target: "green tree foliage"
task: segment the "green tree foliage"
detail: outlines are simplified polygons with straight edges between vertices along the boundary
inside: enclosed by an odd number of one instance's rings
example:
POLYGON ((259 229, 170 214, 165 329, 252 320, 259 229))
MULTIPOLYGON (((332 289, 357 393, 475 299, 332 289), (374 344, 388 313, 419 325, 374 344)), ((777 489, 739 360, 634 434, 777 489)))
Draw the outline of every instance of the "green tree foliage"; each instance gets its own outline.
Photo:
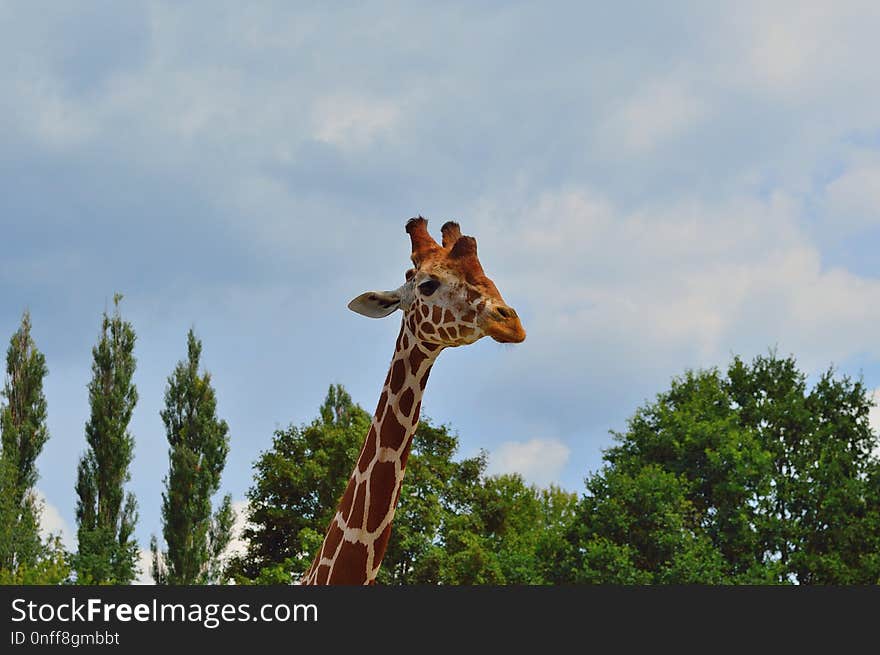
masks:
POLYGON ((388 547, 377 581, 384 584, 548 584, 554 562, 547 558, 562 549, 567 528, 576 516, 577 496, 555 487, 543 489, 527 485, 518 474, 485 476, 488 454, 482 451, 477 457, 455 460, 460 442, 447 425, 435 426, 425 419, 417 428, 388 547))
POLYGON ((377 581, 382 584, 418 584, 435 583, 442 580, 446 558, 442 536, 451 517, 470 510, 486 466, 486 456, 483 452, 478 457, 457 461, 453 459, 458 449, 458 437, 449 431, 447 426, 435 426, 426 418, 417 427, 385 557, 377 581))
POLYGON ((448 511, 438 539, 442 550, 437 582, 445 584, 471 585, 480 584, 521 584, 538 585, 551 583, 556 562, 555 555, 563 548, 566 529, 576 516, 577 496, 554 486, 544 489, 526 484, 518 473, 483 477, 469 487, 470 497, 467 503, 448 511))
POLYGON ((33 563, 29 564, 23 563, 13 570, 7 569, 0 569, 0 585, 53 585, 62 584, 68 581, 70 574, 69 555, 65 550, 58 535, 50 535, 41 544, 33 563))
POLYGON ((871 431, 868 417, 872 404, 869 392, 860 381, 835 377, 833 370, 827 370, 808 391, 805 376, 798 372, 792 359, 760 358, 751 368, 736 359, 729 373, 734 400, 773 458, 766 493, 758 503, 758 512, 765 537, 766 551, 778 554, 778 565, 785 577, 803 584, 855 584, 880 582, 880 462, 877 457, 879 437, 871 431))
MULTIPOLYGON (((541 490, 526 486, 518 475, 485 479, 486 455, 456 461, 458 438, 445 426, 435 426, 425 419, 417 427, 391 535, 378 582, 385 584, 410 584, 545 583, 552 565, 542 560, 546 554, 562 552, 566 530, 575 515, 577 497, 557 489, 541 490)), ((370 424, 370 416, 354 402, 340 385, 331 386, 318 417, 309 425, 276 432, 272 448, 261 455, 255 465, 255 484, 248 493, 250 526, 245 533, 250 549, 229 568, 239 582, 286 583, 299 578, 311 563, 339 501, 370 424)))
POLYGON ((133 533, 137 517, 135 497, 124 492, 124 485, 130 478, 129 467, 133 458, 134 438, 127 430, 138 396, 133 380, 136 363, 133 353, 136 338, 132 325, 121 318, 118 307, 123 296, 117 294, 114 299, 114 315, 104 313, 99 342, 93 349, 92 378, 88 386, 91 411, 85 429, 88 446, 86 453, 80 459, 76 486, 77 500, 78 551, 73 560, 78 582, 82 584, 128 584, 136 575, 138 549, 133 533))
POLYGON ((229 449, 228 424, 217 417, 216 398, 209 372, 199 373, 202 345, 191 329, 187 336, 188 358, 179 362, 169 378, 165 393, 165 408, 161 413, 169 445, 170 472, 166 478, 162 504, 163 536, 168 549, 161 554, 155 537, 151 540, 152 574, 158 584, 207 584, 219 582, 221 578, 220 557, 229 543, 234 516, 230 495, 225 496, 212 516, 211 497, 219 490, 221 476, 229 449))
POLYGON ((793 358, 781 358, 772 353, 749 364, 736 357, 724 375, 715 370, 687 373, 630 419, 626 432, 614 435, 618 443, 605 453, 606 466, 587 480, 587 493, 579 505, 579 516, 569 529, 555 581, 618 583, 770 583, 833 584, 876 583, 880 578, 880 469, 874 452, 878 442, 867 421, 872 400, 862 384, 826 371, 811 388, 793 358))
POLYGON ((299 578, 309 567, 314 553, 320 546, 325 530, 335 511, 370 425, 371 416, 352 401, 349 395, 341 385, 331 385, 317 418, 309 424, 276 431, 271 448, 261 454, 255 464, 254 486, 247 493, 249 504, 248 525, 243 534, 248 543, 247 553, 230 561, 229 574, 240 582, 287 583, 299 578))
POLYGON ((35 495, 34 488, 38 478, 36 460, 49 436, 46 424, 47 406, 43 390, 43 380, 48 372, 43 354, 38 350, 32 337, 30 315, 25 311, 20 327, 12 336, 6 358, 6 378, 2 392, 3 402, 0 406, 0 511, 0 584, 52 584, 62 582, 69 574, 64 552, 57 537, 40 538, 40 516, 42 508, 35 495))

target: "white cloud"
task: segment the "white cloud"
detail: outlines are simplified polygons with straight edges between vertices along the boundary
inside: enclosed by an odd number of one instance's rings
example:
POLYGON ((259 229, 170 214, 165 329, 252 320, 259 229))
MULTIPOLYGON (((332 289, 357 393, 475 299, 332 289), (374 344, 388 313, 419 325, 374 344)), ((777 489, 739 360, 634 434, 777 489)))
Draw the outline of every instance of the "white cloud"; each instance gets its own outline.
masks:
POLYGON ((381 135, 389 133, 397 121, 400 111, 396 105, 386 100, 369 99, 355 96, 336 95, 319 99, 314 103, 313 120, 315 124, 315 135, 318 140, 338 147, 345 150, 360 149, 368 146, 381 135))
POLYGON ((140 585, 155 585, 155 582, 150 572, 152 564, 152 555, 150 549, 140 548, 138 554, 137 568, 138 574, 131 584, 140 585))
POLYGON ((875 406, 869 411, 869 422, 874 432, 878 437, 878 441, 875 450, 875 454, 880 458, 880 386, 873 391, 872 396, 875 406))
POLYGON ((35 110, 22 117, 21 123, 26 126, 37 142, 47 147, 59 150, 79 146, 88 142, 96 133, 96 127, 86 108, 68 100, 56 89, 44 84, 35 83, 27 85, 19 85, 21 92, 20 103, 29 105, 35 110))
POLYGON ((223 554, 222 559, 227 560, 234 556, 243 554, 247 551, 248 542, 243 536, 243 531, 249 524, 247 520, 248 500, 233 501, 232 506, 235 513, 235 520, 232 530, 232 537, 229 544, 223 554))
POLYGON ((829 86, 846 85, 871 79, 876 73, 863 65, 867 54, 874 49, 874 41, 880 15, 876 3, 859 0, 844 0, 833 3, 811 0, 769 3, 756 1, 739 3, 735 9, 722 10, 710 30, 714 43, 724 45, 715 49, 729 59, 726 73, 731 78, 722 81, 754 84, 770 95, 784 95, 793 100, 814 94, 829 94, 829 86))
POLYGON ((610 349, 625 359, 631 351, 641 360, 680 354, 684 350, 711 361, 735 351, 761 352, 774 344, 805 359, 806 366, 824 366, 864 351, 880 356, 872 326, 880 322, 880 279, 860 276, 840 268, 824 266, 819 248, 801 227, 804 212, 798 202, 780 193, 763 200, 743 196, 715 204, 680 200, 631 212, 618 211, 609 201, 583 189, 545 195, 532 206, 483 206, 490 234, 485 240, 507 256, 502 263, 504 284, 535 310, 527 329, 548 343, 566 349, 567 366, 589 371, 589 359, 597 351, 610 349), (522 261, 540 262, 539 266, 523 267, 522 261))
POLYGON ((828 4, 818 5, 806 3, 795 12, 788 8, 760 8, 748 16, 753 20, 747 62, 768 84, 777 86, 802 82, 815 68, 816 58, 829 45, 828 38, 833 31, 828 29, 829 21, 833 18, 834 8, 828 4), (779 20, 778 12, 785 12, 785 20, 779 20))
POLYGON ((826 189, 828 204, 831 211, 846 224, 856 226, 880 222, 880 161, 869 161, 856 163, 831 182, 826 189))
POLYGON ((543 486, 557 481, 560 473, 569 460, 571 450, 561 440, 551 438, 547 439, 535 438, 522 442, 510 441, 504 442, 490 455, 487 471, 490 475, 504 473, 520 473, 528 482, 543 486))
POLYGON ((698 96, 696 92, 680 79, 671 78, 647 83, 630 98, 615 109, 613 114, 602 127, 601 138, 612 152, 616 146, 622 146, 627 153, 643 153, 652 150, 663 143, 683 134, 706 118, 709 109, 706 101, 698 96))
POLYGON ((41 535, 44 539, 50 535, 60 535, 62 543, 66 549, 71 550, 75 548, 74 532, 63 518, 57 508, 52 504, 48 502, 44 494, 39 489, 35 489, 35 493, 38 503, 42 505, 42 513, 40 519, 40 529, 41 535))

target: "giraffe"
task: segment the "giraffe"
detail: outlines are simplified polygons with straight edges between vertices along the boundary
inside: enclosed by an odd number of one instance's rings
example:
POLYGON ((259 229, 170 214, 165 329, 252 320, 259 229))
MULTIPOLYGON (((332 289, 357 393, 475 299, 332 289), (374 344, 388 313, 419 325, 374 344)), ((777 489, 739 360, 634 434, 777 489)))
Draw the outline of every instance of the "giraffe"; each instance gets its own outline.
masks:
POLYGON ((421 402, 430 371, 440 352, 446 348, 472 344, 486 335, 501 343, 519 343, 525 339, 525 332, 515 311, 505 303, 494 283, 485 275, 478 258, 475 238, 462 235, 458 224, 451 221, 441 226, 442 241, 439 245, 429 234, 426 219, 420 216, 407 221, 405 228, 411 239, 413 267, 406 271, 404 284, 394 291, 362 293, 348 304, 351 310, 371 318, 382 318, 400 309, 403 315, 394 353, 368 434, 335 515, 331 521, 320 549, 301 583, 308 585, 341 584, 374 584, 387 546, 413 435, 418 424, 421 402))

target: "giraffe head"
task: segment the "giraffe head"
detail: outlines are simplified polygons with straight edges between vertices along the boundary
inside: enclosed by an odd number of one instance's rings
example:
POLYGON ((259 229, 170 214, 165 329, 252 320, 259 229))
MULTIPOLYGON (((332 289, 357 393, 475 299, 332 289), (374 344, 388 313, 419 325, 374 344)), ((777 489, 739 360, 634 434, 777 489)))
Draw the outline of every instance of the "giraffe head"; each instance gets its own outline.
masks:
POLYGON ((404 321, 416 338, 426 343, 449 347, 472 344, 486 335, 501 343, 518 343, 525 339, 525 331, 516 312, 506 304, 494 283, 484 272, 478 258, 476 240, 469 236, 463 236, 457 223, 449 221, 442 226, 442 243, 438 244, 428 233, 426 219, 419 217, 407 221, 406 231, 411 237, 413 267, 406 272, 404 284, 394 291, 374 291, 363 293, 348 304, 349 308, 370 318, 386 317, 399 308, 404 312, 404 321))

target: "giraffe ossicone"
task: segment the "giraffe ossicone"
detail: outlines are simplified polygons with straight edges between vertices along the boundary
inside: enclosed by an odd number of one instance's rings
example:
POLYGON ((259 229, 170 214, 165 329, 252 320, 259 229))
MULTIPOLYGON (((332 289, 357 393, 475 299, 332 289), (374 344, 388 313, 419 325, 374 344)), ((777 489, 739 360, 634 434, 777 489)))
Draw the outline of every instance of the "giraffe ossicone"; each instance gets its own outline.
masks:
POLYGON ((370 428, 346 489, 311 567, 302 580, 302 584, 372 584, 377 576, 388 542, 412 440, 418 423, 422 398, 431 368, 442 349, 472 344, 486 335, 501 343, 520 343, 526 336, 517 313, 506 304, 494 283, 484 272, 477 255, 476 239, 462 235, 457 222, 446 222, 441 229, 442 241, 438 244, 427 231, 427 220, 420 216, 407 221, 405 230, 410 235, 412 268, 406 271, 404 284, 392 291, 371 291, 361 294, 349 303, 349 309, 372 318, 382 318, 401 309, 403 316, 393 356, 370 428))

